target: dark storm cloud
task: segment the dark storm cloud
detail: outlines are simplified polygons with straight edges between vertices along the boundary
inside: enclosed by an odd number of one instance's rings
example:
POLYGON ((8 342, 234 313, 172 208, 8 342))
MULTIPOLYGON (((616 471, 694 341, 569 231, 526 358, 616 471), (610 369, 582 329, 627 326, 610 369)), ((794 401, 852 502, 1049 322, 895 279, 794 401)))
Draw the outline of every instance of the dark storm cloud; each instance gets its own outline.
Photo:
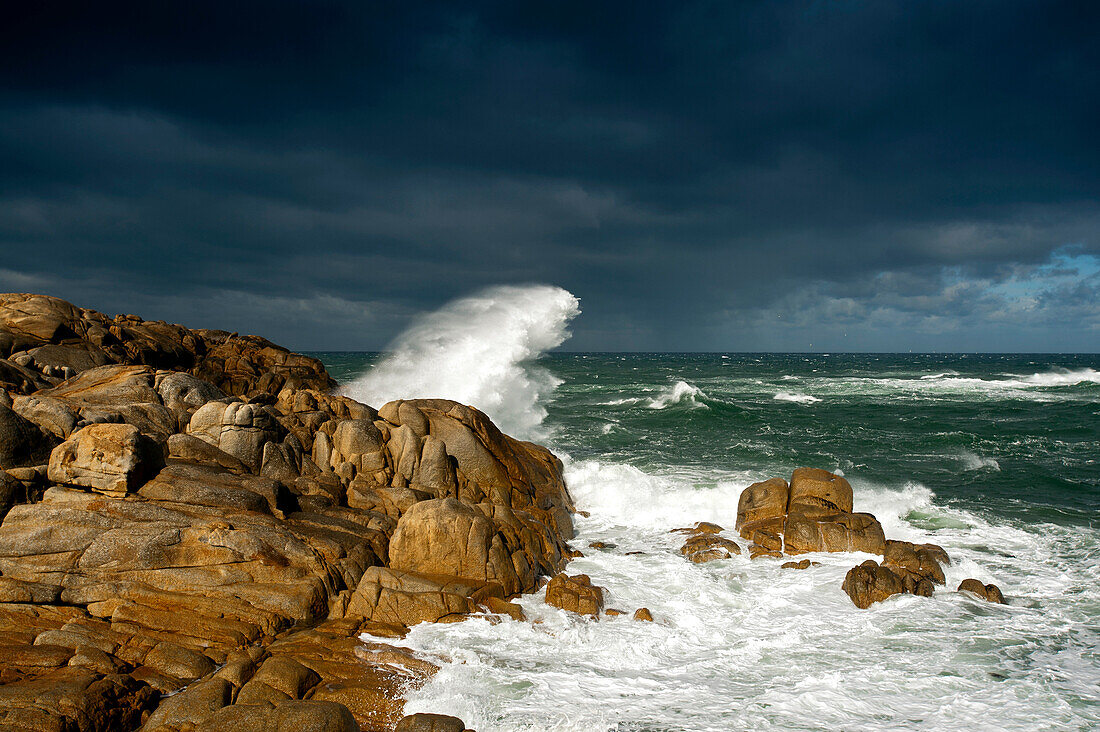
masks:
POLYGON ((301 348, 379 348, 416 312, 485 284, 536 281, 561 284, 583 299, 572 347, 594 349, 908 348, 1096 349, 1100 210, 1100 12, 1093 4, 1048 2, 472 3, 41 3, 12 4, 0 15, 0 289, 43 290, 91 307, 262 333, 301 348))

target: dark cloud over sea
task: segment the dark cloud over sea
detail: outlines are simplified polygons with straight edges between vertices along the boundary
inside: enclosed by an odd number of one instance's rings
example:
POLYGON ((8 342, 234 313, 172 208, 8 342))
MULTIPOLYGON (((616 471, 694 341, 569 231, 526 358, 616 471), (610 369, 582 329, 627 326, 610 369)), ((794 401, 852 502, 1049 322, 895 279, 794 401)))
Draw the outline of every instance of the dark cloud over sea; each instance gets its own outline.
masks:
POLYGON ((583 301, 568 348, 586 350, 837 350, 1096 350, 1100 331, 1100 5, 1081 2, 746 2, 340 3, 314 2, 8 3, 0 14, 0 291, 44 291, 96 309, 253 332, 302 349, 369 349, 383 347, 416 314, 484 285, 545 281, 567 288, 583 301))

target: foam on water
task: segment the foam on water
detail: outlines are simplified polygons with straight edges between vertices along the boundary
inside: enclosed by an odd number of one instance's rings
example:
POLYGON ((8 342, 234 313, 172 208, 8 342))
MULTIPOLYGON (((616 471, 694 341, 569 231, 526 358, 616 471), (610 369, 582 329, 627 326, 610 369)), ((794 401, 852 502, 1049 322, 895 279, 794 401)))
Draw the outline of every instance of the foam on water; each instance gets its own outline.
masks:
POLYGON ((542 403, 559 383, 550 373, 531 362, 568 339, 567 325, 579 312, 579 300, 567 291, 553 286, 494 287, 455 301, 417 321, 392 344, 383 360, 344 388, 343 392, 359 401, 377 406, 398 398, 445 398, 471 405, 487 413, 506 433, 529 438, 543 436, 539 428, 547 413, 542 403))
POLYGON ((845 729, 1087 729, 1100 722, 1095 692, 1100 676, 1095 658, 1100 636, 1064 598, 1084 592, 1100 603, 1100 572, 1076 563, 1068 573, 1058 554, 1100 547, 1096 531, 1076 536, 1057 526, 1039 532, 989 524, 976 515, 936 505, 932 491, 915 483, 899 489, 857 485, 857 510, 871 510, 883 520, 888 536, 943 544, 956 562, 946 570, 948 585, 931 598, 901 596, 862 612, 839 589, 847 570, 867 556, 858 554, 807 555, 822 565, 803 571, 781 570, 777 561, 736 558, 697 566, 684 560, 677 550, 681 539, 667 528, 706 518, 732 526, 738 493, 754 476, 726 479, 704 490, 693 476, 653 475, 625 466, 583 461, 569 464, 568 477, 580 508, 591 511, 591 518, 578 517, 578 547, 599 539, 616 547, 605 551, 588 549, 569 566, 609 588, 608 606, 628 611, 646 605, 658 622, 640 624, 625 617, 587 621, 545 605, 541 593, 520 598, 529 622, 470 620, 460 624, 416 626, 403 643, 423 653, 452 659, 428 685, 413 694, 406 710, 453 713, 479 731, 556 730, 603 732, 612 730, 845 729), (950 590, 970 575, 998 583, 1014 604, 999 607, 950 590), (939 513, 943 528, 928 532, 907 518, 939 513))
POLYGON ((821 401, 820 398, 810 395, 794 392, 782 391, 775 394, 774 399, 776 401, 790 402, 804 404, 810 404, 821 401))

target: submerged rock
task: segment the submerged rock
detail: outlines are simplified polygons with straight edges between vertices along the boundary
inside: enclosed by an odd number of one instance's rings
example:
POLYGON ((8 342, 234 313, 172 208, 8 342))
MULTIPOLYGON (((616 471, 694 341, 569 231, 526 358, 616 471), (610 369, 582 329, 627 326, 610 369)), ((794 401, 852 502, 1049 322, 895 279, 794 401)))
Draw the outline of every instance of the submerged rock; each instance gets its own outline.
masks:
POLYGON ((397 724, 393 732, 463 732, 467 729, 461 719, 451 716, 437 714, 420 713, 403 717, 397 724))
POLYGON ((962 581, 956 591, 963 592, 970 592, 987 601, 999 604, 1007 604, 1005 599, 1000 589, 994 584, 983 584, 978 579, 969 578, 962 581))

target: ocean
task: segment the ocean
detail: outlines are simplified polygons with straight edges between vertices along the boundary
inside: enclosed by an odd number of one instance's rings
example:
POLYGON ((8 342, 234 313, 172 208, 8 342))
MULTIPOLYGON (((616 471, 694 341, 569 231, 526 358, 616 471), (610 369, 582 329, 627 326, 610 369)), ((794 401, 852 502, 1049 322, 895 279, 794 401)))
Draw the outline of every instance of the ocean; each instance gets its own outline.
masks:
POLYGON ((422 624, 401 642, 443 665, 430 684, 412 693, 406 710, 455 714, 479 732, 528 730, 664 732, 683 730, 1090 730, 1100 726, 1100 355, 783 354, 709 353, 672 354, 542 353, 564 341, 573 312, 564 300, 539 308, 523 303, 523 322, 510 330, 460 307, 427 317, 386 354, 317 353, 348 393, 376 406, 393 395, 450 397, 484 408, 504 430, 548 445, 565 461, 567 484, 580 510, 573 546, 585 553, 567 568, 608 589, 608 605, 628 614, 592 622, 545 605, 539 593, 521 598, 528 622, 476 618, 453 624, 422 624), (804 571, 784 570, 776 560, 736 557, 695 566, 678 553, 681 538, 668 530, 706 520, 733 529, 740 490, 755 481, 789 474, 800 465, 842 472, 854 487, 856 510, 876 514, 889 538, 941 544, 954 559, 934 597, 899 596, 860 611, 840 588, 846 571, 870 554, 807 555, 821 564, 804 571), (967 576, 999 585, 1010 604, 997 606, 953 590, 967 576), (634 622, 629 613, 645 605, 657 622, 634 622))

